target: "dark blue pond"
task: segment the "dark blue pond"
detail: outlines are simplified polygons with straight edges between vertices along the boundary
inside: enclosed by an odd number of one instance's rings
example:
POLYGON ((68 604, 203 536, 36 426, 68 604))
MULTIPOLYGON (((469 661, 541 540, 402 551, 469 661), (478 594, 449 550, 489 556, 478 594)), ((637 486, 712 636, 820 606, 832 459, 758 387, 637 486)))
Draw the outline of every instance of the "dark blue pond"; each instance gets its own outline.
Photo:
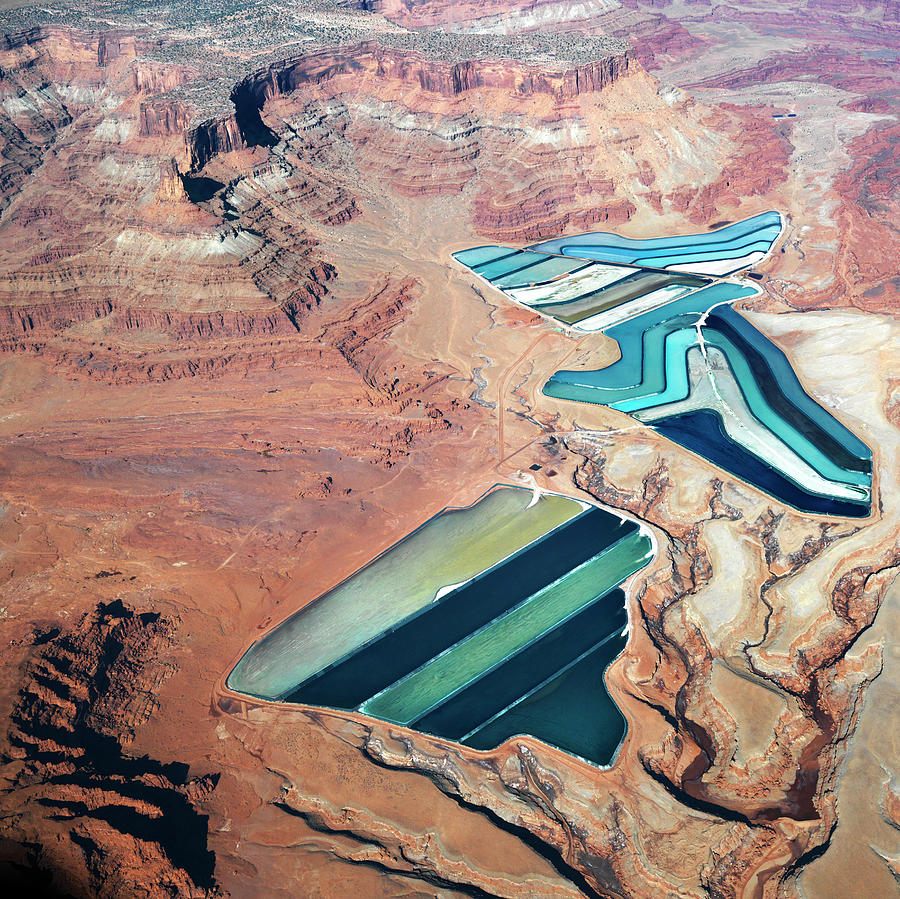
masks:
POLYGON ((534 693, 462 742, 477 749, 489 749, 516 735, 533 735, 558 748, 599 764, 610 764, 625 732, 626 722, 605 688, 604 675, 607 668, 625 647, 626 638, 616 635, 607 641, 598 644, 551 679, 534 693))
POLYGON ((493 748, 513 736, 526 733, 600 764, 609 762, 624 733, 624 720, 606 693, 601 677, 605 668, 620 652, 625 642, 621 635, 627 621, 622 590, 614 590, 599 598, 579 613, 414 723, 416 729, 457 740, 480 749, 493 748), (572 704, 550 686, 563 676, 568 676, 569 685, 580 689, 572 704), (575 664, 587 679, 583 684, 578 675, 564 673, 575 664), (596 689, 603 695, 599 698, 585 691, 596 689), (578 714, 568 715, 571 707, 582 709, 578 714), (562 701, 562 711, 550 708, 562 701), (553 696, 553 702, 541 701, 553 696), (582 659, 588 653, 591 661, 582 659))
POLYGON ((734 442, 726 435, 718 414, 706 409, 655 420, 651 426, 670 439, 706 458, 723 469, 760 488, 799 510, 837 516, 864 517, 869 514, 869 504, 847 502, 807 492, 734 442))

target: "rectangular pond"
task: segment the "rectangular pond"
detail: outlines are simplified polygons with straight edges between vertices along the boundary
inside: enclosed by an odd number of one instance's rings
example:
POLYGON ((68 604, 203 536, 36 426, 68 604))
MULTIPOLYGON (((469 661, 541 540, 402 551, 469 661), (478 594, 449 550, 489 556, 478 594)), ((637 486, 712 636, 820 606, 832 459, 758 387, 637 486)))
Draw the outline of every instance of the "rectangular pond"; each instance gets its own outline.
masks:
POLYGON ((344 581, 300 610, 255 644, 229 675, 228 686, 238 691, 263 698, 280 699, 315 674, 401 622, 433 602, 440 591, 481 574, 586 510, 584 504, 563 496, 543 493, 533 505, 531 491, 499 486, 465 509, 448 509, 433 518, 344 581))

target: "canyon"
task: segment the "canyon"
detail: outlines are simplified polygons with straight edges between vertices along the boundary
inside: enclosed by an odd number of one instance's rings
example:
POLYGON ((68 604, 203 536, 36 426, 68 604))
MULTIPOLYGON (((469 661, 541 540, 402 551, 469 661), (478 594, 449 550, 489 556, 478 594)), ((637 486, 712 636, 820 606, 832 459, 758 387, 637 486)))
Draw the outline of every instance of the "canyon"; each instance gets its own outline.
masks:
POLYGON ((0 661, 0 880, 37 894, 91 896, 784 896, 895 895, 898 872, 896 575, 900 561, 898 405, 898 6, 896 2, 690 2, 494 0, 479 4, 408 0, 210 6, 94 0, 87 4, 2 4, 0 55, 0 630, 6 651, 0 661), (628 724, 612 764, 598 767, 525 735, 484 752, 356 712, 266 701, 230 689, 226 678, 255 640, 446 507, 468 505, 497 482, 587 498, 644 523, 657 548, 652 562, 625 583, 628 643, 606 672, 606 687, 628 724), (483 244, 525 245, 595 229, 641 238, 708 231, 776 208, 786 225, 740 313, 789 358, 805 391, 873 450, 872 514, 855 520, 800 513, 614 409, 568 402, 541 392, 554 371, 601 369, 619 358, 612 338, 558 329, 474 278, 452 255, 483 244))

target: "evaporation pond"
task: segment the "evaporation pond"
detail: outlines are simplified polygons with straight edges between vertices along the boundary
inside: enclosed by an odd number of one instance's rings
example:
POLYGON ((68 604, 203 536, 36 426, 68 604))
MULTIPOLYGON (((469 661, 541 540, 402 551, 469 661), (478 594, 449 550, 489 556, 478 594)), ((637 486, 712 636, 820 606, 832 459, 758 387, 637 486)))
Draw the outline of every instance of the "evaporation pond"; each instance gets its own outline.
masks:
POLYGON ((265 699, 279 699, 291 693, 297 686, 431 604, 441 591, 474 578, 585 511, 585 504, 556 494, 542 494, 534 504, 532 491, 498 485, 469 507, 441 512, 331 590, 308 604, 256 643, 245 654, 229 676, 229 688, 265 699))
POLYGON ((647 534, 635 523, 603 509, 560 496, 498 486, 471 506, 442 512, 338 586, 304 608, 251 647, 228 679, 230 688, 263 697, 358 712, 478 748, 489 748, 523 732, 602 765, 609 762, 624 733, 624 720, 603 687, 603 671, 624 645, 627 620, 621 584, 650 560, 653 546, 647 534))

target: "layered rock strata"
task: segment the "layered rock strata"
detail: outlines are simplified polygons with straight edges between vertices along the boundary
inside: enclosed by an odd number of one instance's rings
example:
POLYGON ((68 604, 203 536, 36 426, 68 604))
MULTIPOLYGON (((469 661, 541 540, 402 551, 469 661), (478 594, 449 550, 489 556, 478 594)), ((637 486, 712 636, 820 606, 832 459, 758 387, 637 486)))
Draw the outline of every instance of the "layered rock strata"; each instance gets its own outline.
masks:
MULTIPOLYGON (((18 29, 3 52, 2 375, 2 471, 3 684, 10 861, 86 893, 260 892, 380 895, 441 890, 496 895, 794 895, 800 878, 831 858, 847 804, 841 762, 867 720, 866 684, 880 672, 876 609, 896 568, 896 409, 888 385, 895 329, 888 317, 838 312, 782 314, 811 305, 891 310, 896 294, 882 274, 891 257, 888 89, 867 97, 857 71, 853 90, 704 87, 695 99, 650 77, 631 59, 612 81, 608 53, 589 77, 559 75, 591 63, 574 51, 542 81, 536 56, 503 65, 495 55, 442 58, 405 33, 330 71, 321 52, 291 90, 276 88, 279 74, 303 63, 239 10, 193 42, 152 26, 123 33, 18 29), (248 642, 487 477, 589 493, 653 523, 660 556, 629 594, 630 644, 607 678, 630 728, 611 768, 592 769, 525 737, 486 755, 357 716, 253 705, 211 683, 229 670, 248 642), (570 412, 538 392, 551 371, 615 361, 605 341, 577 343, 474 287, 449 261, 449 252, 485 240, 523 243, 610 221, 637 238, 663 228, 689 232, 682 215, 709 226, 778 207, 790 218, 785 249, 764 267, 761 330, 793 357, 805 388, 875 447, 876 508, 870 520, 836 524, 798 515, 612 412, 570 412), (94 700, 108 680, 120 700, 130 679, 155 696, 147 718, 94 700), (159 809, 178 808, 190 825, 181 846, 158 832, 159 809), (254 87, 252 122, 228 97, 250 83, 254 87), (110 751, 100 764, 87 758, 99 735, 110 751), (57 745, 44 744, 43 720, 55 721, 57 745), (201 120, 215 136, 191 151, 201 120), (825 126, 840 110, 848 126, 836 135, 825 126), (198 868, 181 851, 194 846, 204 863, 198 868), (52 804, 21 802, 28 790, 52 804)), ((680 84, 705 83, 734 69, 727 21, 694 5, 664 8, 677 41, 665 48, 646 9, 618 13, 604 4, 604 24, 636 35, 637 57, 664 67, 680 84)), ((774 29, 739 67, 826 26, 828 11, 743 10, 743 27, 774 29)), ((890 21, 840 10, 844 39, 885 41, 890 21)), ((873 836, 872 864, 884 869, 892 850, 873 836)), ((533 46, 556 47, 572 33, 561 29, 533 46)), ((871 807, 891 809, 882 781, 871 807)), ((452 46, 497 46, 477 35, 452 46)))

